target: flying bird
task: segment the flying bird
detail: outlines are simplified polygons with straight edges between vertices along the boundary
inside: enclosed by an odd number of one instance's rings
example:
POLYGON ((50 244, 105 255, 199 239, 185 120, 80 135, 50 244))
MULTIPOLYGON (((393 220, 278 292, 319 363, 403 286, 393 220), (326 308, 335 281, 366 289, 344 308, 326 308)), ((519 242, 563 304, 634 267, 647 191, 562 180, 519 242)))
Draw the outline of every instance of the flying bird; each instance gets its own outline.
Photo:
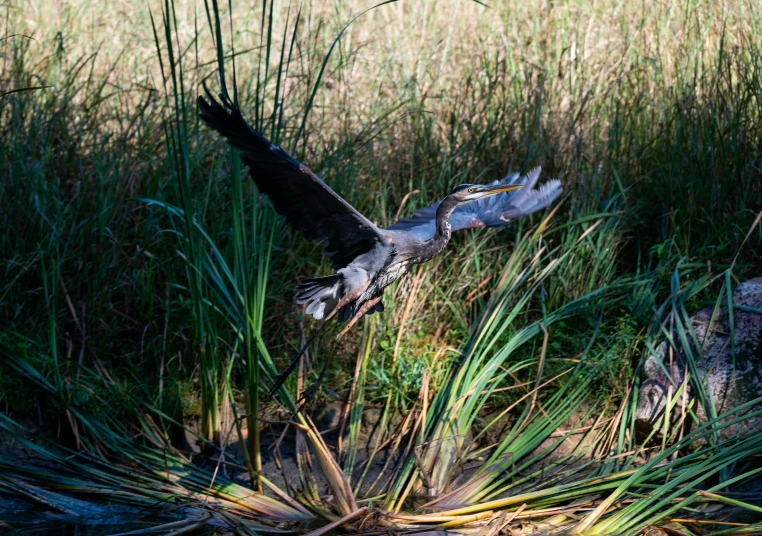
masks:
POLYGON ((334 191, 308 168, 250 126, 224 92, 218 102, 204 85, 207 98, 198 96, 200 116, 207 125, 221 134, 237 149, 259 191, 268 196, 274 208, 293 228, 302 232, 306 238, 322 244, 324 253, 330 260, 334 274, 305 280, 298 286, 297 303, 306 305, 305 312, 320 322, 297 357, 275 382, 271 394, 279 388, 311 341, 326 321, 334 317, 347 324, 339 338, 363 315, 384 311, 382 300, 383 290, 405 275, 413 265, 426 262, 440 253, 449 241, 453 231, 470 228, 496 227, 546 207, 562 193, 560 181, 552 180, 535 189, 541 169, 537 166, 524 176, 515 173, 486 185, 464 184, 457 186, 442 200, 428 207, 417 210, 412 217, 401 219, 386 229, 378 227, 334 191))

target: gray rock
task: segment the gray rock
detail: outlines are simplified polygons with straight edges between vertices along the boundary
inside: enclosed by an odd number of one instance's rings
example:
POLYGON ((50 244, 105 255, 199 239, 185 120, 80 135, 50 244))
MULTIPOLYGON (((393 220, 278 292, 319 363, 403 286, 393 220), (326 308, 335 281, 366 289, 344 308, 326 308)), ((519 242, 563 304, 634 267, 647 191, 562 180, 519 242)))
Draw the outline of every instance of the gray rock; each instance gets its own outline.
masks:
POLYGON ((343 402, 337 401, 328 402, 328 403, 317 411, 317 415, 312 417, 315 419, 315 423, 321 431, 332 430, 337 428, 340 426, 342 417, 344 412, 344 406, 343 402))
POLYGON ((376 408, 368 408, 363 411, 362 417, 364 422, 371 427, 376 425, 380 419, 383 410, 376 408))
MULTIPOLYGON (((714 307, 706 308, 690 319, 698 346, 687 332, 688 348, 683 348, 677 332, 673 336, 675 343, 671 349, 665 340, 656 349, 656 355, 649 356, 643 367, 643 381, 640 388, 635 419, 638 440, 645 440, 655 426, 663 427, 663 417, 668 397, 673 397, 677 389, 673 385, 680 386, 689 371, 689 386, 685 397, 681 397, 671 411, 671 420, 668 440, 674 441, 679 433, 681 415, 694 399, 699 381, 713 398, 717 416, 733 408, 762 396, 762 313, 735 308, 733 313, 735 341, 735 366, 733 362, 731 334, 727 304, 725 300, 713 319, 714 307), (688 356, 692 356, 696 367, 695 373, 691 373, 688 356)), ((762 311, 762 276, 740 284, 733 293, 733 305, 762 311)), ((762 428, 762 420, 756 419, 725 428, 722 435, 727 437, 739 431, 762 428)), ((694 403, 692 408, 701 423, 708 421, 707 409, 703 404, 694 403)), ((653 438, 662 440, 658 432, 653 438)), ((685 422, 689 426, 691 421, 688 417, 685 422)))

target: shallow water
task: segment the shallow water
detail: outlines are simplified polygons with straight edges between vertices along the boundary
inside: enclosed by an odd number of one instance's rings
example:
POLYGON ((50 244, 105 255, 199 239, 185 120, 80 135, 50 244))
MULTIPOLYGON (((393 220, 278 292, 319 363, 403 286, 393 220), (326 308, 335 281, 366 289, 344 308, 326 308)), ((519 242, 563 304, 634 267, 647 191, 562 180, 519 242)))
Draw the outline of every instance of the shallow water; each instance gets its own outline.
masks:
POLYGON ((51 519, 46 516, 42 519, 27 519, 11 521, 8 527, 0 526, 0 534, 6 534, 10 536, 33 535, 38 536, 107 536, 147 528, 154 524, 112 520, 102 523, 97 521, 89 520, 64 521, 51 519))
POLYGON ((43 509, 23 500, 0 496, 0 535, 18 536, 25 535, 54 536, 107 536, 151 527, 171 520, 154 518, 151 522, 139 520, 141 513, 136 509, 116 506, 87 503, 86 511, 80 514, 62 513, 43 509))

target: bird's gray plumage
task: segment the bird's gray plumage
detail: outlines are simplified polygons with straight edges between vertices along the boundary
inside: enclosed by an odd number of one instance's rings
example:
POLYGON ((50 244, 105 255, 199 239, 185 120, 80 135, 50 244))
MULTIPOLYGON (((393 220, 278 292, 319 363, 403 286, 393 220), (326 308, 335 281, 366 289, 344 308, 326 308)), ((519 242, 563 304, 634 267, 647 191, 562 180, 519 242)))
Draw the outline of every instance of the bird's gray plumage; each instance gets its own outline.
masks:
MULTIPOLYGON (((513 172, 503 179, 489 183, 490 186, 500 184, 510 184, 523 185, 520 189, 495 195, 460 205, 454 210, 450 218, 450 223, 453 231, 469 228, 490 227, 499 227, 522 216, 543 209, 555 200, 562 193, 561 182, 555 178, 535 189, 535 186, 539 178, 541 167, 535 167, 524 176, 513 172)), ((426 240, 432 237, 436 230, 435 222, 436 212, 441 200, 433 205, 416 210, 412 217, 401 219, 390 226, 388 230, 405 231, 419 240, 426 240)))
POLYGON ((385 288, 407 273, 412 265, 425 262, 438 254, 449 241, 452 231, 476 227, 496 227, 543 208, 556 199, 562 190, 559 181, 552 180, 535 189, 541 168, 534 168, 525 177, 515 173, 487 185, 461 185, 436 204, 417 210, 412 217, 400 220, 386 229, 380 229, 326 185, 322 180, 280 148, 270 142, 246 122, 237 108, 222 94, 220 103, 206 90, 208 100, 201 96, 198 100, 201 118, 241 151, 241 156, 260 192, 268 196, 277 212, 283 215, 288 223, 311 240, 321 243, 336 272, 330 276, 306 280, 299 286, 298 303, 304 304, 306 313, 319 320, 326 320, 336 314, 341 322, 350 321, 349 325, 365 314, 384 310, 380 299, 385 288))

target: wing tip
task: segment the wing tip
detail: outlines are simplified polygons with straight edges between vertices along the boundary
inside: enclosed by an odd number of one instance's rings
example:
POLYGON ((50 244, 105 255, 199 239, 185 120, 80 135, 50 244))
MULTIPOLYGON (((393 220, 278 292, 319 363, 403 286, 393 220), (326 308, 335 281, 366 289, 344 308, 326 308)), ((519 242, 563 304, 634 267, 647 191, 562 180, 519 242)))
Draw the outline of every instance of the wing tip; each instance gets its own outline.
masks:
POLYGON ((533 188, 539 179, 542 169, 539 165, 529 170, 525 176, 525 188, 533 188))

